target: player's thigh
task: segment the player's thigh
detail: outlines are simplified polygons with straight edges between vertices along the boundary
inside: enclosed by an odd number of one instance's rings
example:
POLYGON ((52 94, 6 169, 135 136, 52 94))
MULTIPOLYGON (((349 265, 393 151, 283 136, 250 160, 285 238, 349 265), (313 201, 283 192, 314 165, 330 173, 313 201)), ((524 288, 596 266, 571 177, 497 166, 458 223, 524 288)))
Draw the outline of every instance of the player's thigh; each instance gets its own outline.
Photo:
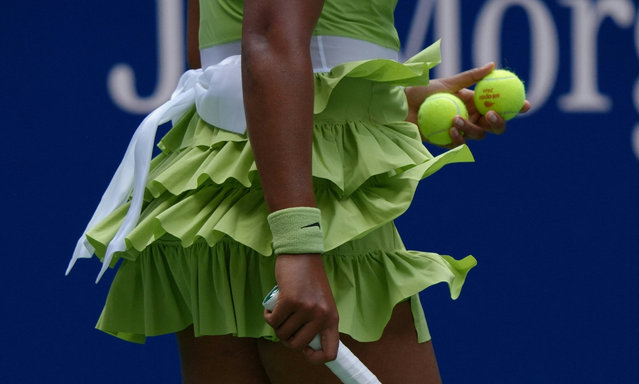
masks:
POLYGON ((313 365, 307 362, 301 352, 284 347, 281 343, 264 340, 260 340, 258 343, 259 354, 264 368, 272 384, 296 384, 300 383, 309 384, 337 384, 341 383, 325 365, 313 365))
POLYGON ((369 367, 382 383, 398 383, 405 384, 420 383, 435 384, 441 382, 432 342, 418 343, 414 322, 409 301, 405 301, 395 307, 391 319, 387 325, 380 340, 370 343, 360 343, 345 334, 342 340, 357 357, 369 367))
POLYGON ((176 333, 180 355, 183 384, 244 383, 258 384, 265 383, 270 383, 259 358, 256 339, 250 338, 240 338, 229 335, 215 336, 206 336, 194 337, 192 325, 184 330, 176 333))
MULTIPOLYGON (((339 335, 342 341, 378 378, 383 384, 441 383, 438 369, 433 348, 431 343, 418 343, 412 315, 409 302, 399 303, 394 310, 391 318, 380 340, 374 342, 364 343, 358 342, 347 335, 339 335)), ((324 365, 319 366, 311 365, 305 361, 301 353, 284 347, 279 343, 262 340, 258 343, 260 357, 264 367, 273 384, 302 383, 340 383, 324 365)))

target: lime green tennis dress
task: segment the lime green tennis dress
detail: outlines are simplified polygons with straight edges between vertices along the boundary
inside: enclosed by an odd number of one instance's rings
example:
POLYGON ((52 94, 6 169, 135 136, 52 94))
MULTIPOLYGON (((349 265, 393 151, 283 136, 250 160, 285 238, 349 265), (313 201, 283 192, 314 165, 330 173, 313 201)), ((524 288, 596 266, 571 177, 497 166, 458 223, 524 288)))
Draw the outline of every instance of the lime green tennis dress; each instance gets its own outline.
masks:
MULTIPOLYGON (((271 234, 266 219, 268 212, 247 134, 230 132, 205 122, 194 107, 180 118, 158 144, 161 152, 151 163, 141 216, 135 228, 126 236, 126 251, 117 253, 115 261, 122 258, 96 328, 129 341, 143 342, 147 336, 173 333, 193 324, 196 335, 230 335, 276 339, 273 330, 263 321, 261 300, 275 284, 271 234)), ((417 293, 433 284, 448 282, 452 298, 458 297, 468 270, 477 264, 472 256, 459 260, 437 254, 405 250, 392 221, 408 209, 419 181, 449 163, 473 161, 465 145, 435 157, 423 146, 416 126, 404 121, 408 109, 402 86, 428 84, 429 69, 439 62, 439 50, 436 44, 404 64, 388 59, 352 61, 315 73, 315 114, 312 158, 315 196, 322 215, 326 254, 322 255, 340 315, 339 330, 362 342, 379 339, 395 304, 410 299, 419 342, 431 339, 417 293)), ((392 19, 396 0, 327 0, 314 35, 362 40, 387 49, 398 50, 399 43, 392 19)), ((241 37, 242 0, 201 0, 200 47, 204 49, 238 41, 241 37)), ((125 204, 85 234, 100 259, 123 220, 129 205, 125 204)))

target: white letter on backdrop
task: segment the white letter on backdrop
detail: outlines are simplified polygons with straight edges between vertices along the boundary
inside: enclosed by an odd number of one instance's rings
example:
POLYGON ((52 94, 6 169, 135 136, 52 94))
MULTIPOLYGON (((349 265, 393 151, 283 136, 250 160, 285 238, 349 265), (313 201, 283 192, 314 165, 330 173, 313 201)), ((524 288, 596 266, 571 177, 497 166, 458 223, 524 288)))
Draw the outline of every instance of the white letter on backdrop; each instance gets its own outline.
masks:
POLYGON ((151 111, 170 98, 172 92, 177 84, 180 74, 184 71, 183 14, 183 2, 179 0, 157 0, 157 8, 158 20, 157 24, 158 40, 158 82, 153 94, 147 97, 138 96, 136 89, 134 72, 130 65, 120 63, 113 67, 108 75, 107 86, 114 103, 127 112, 143 114, 151 111))
MULTIPOLYGON (((639 159, 639 124, 636 124, 632 133, 632 146, 636 157, 639 159)), ((634 92, 633 94, 634 104, 636 111, 639 112, 639 79, 637 79, 635 83, 634 92)), ((639 23, 635 23, 635 46, 637 54, 639 55, 639 23)), ((637 20, 639 20, 639 15, 637 15, 637 20)))
POLYGON ((531 28, 531 72, 527 87, 527 97, 531 102, 534 109, 540 108, 552 92, 558 72, 558 37, 552 16, 544 4, 537 0, 493 0, 486 3, 477 18, 474 35, 473 54, 475 65, 481 65, 494 60, 499 68, 501 54, 500 43, 502 32, 502 22, 507 9, 514 6, 518 6, 524 9, 529 17, 531 28))
POLYGON ((453 75, 461 71, 461 31, 460 0, 419 0, 413 14, 410 31, 404 48, 403 57, 408 58, 422 50, 426 44, 425 41, 431 19, 435 10, 434 18, 435 40, 442 38, 442 63, 436 67, 436 77, 444 77, 453 75))
MULTIPOLYGON (((598 86, 597 65, 598 61, 597 50, 598 31, 605 18, 609 16, 619 25, 623 27, 630 27, 634 20, 634 6, 630 0, 603 0, 594 2, 589 0, 559 0, 562 5, 572 8, 572 47, 573 51, 572 60, 572 88, 569 94, 562 96, 559 100, 559 108, 566 112, 607 112, 613 107, 610 98, 599 93, 598 86)), ((623 60, 623 56, 621 55, 615 59, 623 60)))

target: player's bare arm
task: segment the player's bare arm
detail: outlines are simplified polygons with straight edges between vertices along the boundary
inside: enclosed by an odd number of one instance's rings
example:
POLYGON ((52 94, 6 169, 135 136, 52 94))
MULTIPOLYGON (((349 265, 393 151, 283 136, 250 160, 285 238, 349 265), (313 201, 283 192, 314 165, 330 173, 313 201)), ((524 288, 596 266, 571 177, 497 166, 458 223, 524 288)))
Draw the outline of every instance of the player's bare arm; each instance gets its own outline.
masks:
MULTIPOLYGON (((323 0, 296 1, 276 0, 246 0, 244 7, 244 18, 242 36, 242 68, 244 99, 248 130, 265 195, 265 199, 270 211, 299 206, 315 207, 315 202, 312 187, 311 164, 313 113, 313 73, 309 51, 310 39, 323 5, 323 0)), ((336 355, 338 336, 337 330, 338 316, 319 253, 302 255, 279 255, 276 264, 276 279, 280 287, 281 295, 273 313, 265 313, 265 318, 285 345, 305 351, 308 361, 320 363, 334 359, 336 355), (322 336, 323 350, 313 351, 306 346, 318 332, 322 336)))
POLYGON ((198 33, 199 29, 199 19, 200 15, 199 4, 199 0, 188 0, 187 17, 187 57, 188 67, 191 69, 196 69, 201 67, 201 62, 200 58, 198 33))

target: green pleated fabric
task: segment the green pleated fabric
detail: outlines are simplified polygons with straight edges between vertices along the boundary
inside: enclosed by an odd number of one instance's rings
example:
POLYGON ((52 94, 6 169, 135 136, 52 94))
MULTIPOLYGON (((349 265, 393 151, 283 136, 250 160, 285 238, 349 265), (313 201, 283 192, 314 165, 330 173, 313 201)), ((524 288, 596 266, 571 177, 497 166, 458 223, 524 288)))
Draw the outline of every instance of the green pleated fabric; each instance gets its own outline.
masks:
MULTIPOLYGON (((119 267, 97 328, 125 340, 142 343, 147 337, 175 332, 193 324, 195 336, 229 334, 241 337, 260 337, 277 340, 272 328, 264 322, 261 300, 275 285, 274 275, 275 257, 266 257, 226 237, 212 246, 201 240, 184 249, 177 238, 166 237, 146 248, 135 261, 125 260, 119 267)), ((475 258, 469 256, 459 261, 447 256, 424 252, 406 251, 394 225, 390 222, 366 236, 349 242, 323 255, 325 269, 334 295, 340 316, 339 331, 363 342, 378 340, 396 304, 409 298, 419 343, 431 339, 417 293, 430 286, 442 282, 448 282, 452 298, 458 297, 469 269, 476 265, 475 258)))
MULTIPOLYGON (((127 251, 117 254, 112 265, 122 258, 97 328, 127 340, 142 342, 146 336, 175 332, 193 323, 196 335, 232 334, 239 336, 274 338, 274 334, 262 318, 261 300, 275 284, 272 239, 266 218, 268 214, 248 137, 216 128, 203 121, 193 109, 182 117, 160 142, 161 153, 153 160, 145 194, 145 203, 139 223, 126 239, 127 251)), ((466 145, 434 157, 423 145, 417 127, 405 121, 407 107, 402 85, 428 84, 428 70, 439 61, 439 50, 436 44, 405 64, 382 60, 347 63, 315 76, 315 114, 313 144, 313 171, 316 202, 322 213, 326 271, 340 312, 340 330, 361 341, 378 340, 395 304, 410 298, 420 342, 429 340, 428 332, 417 294, 432 284, 447 282, 453 299, 458 296, 467 272, 476 263, 472 255, 459 261, 448 256, 405 250, 392 222, 410 206, 419 181, 450 163, 474 161, 466 145)), ((125 204, 86 234, 101 259, 129 208, 125 204)))

